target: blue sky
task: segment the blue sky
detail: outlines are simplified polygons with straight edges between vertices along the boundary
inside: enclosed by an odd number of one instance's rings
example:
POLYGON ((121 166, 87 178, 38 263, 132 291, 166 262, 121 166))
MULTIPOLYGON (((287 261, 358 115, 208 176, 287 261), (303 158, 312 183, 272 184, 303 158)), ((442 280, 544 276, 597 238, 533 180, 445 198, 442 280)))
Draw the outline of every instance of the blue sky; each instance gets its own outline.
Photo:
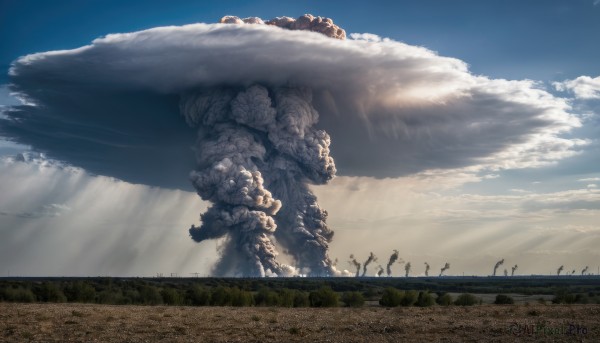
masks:
MULTIPOLYGON (((497 259, 504 258, 510 263, 519 263, 522 273, 552 273, 560 264, 577 269, 598 260, 600 237, 600 78, 600 45, 596 42, 600 26, 600 4, 597 0, 479 1, 301 1, 127 1, 0 1, 0 107, 19 103, 7 91, 9 65, 20 57, 31 53, 78 48, 108 34, 130 32, 163 26, 218 22, 223 15, 256 16, 267 19, 279 16, 297 17, 307 13, 331 18, 348 33, 370 33, 408 44, 409 49, 420 46, 468 64, 468 81, 484 84, 475 91, 491 96, 489 108, 484 101, 439 105, 424 101, 427 87, 415 90, 417 104, 406 123, 414 123, 416 132, 396 148, 406 163, 387 166, 384 174, 364 172, 361 165, 378 163, 395 149, 388 146, 372 159, 348 159, 349 153, 363 145, 351 134, 358 124, 350 120, 342 124, 322 113, 322 125, 332 136, 332 154, 341 171, 331 184, 313 187, 322 207, 330 211, 329 223, 336 233, 329 256, 345 261, 350 253, 366 257, 371 250, 383 258, 394 249, 400 249, 402 258, 416 265, 453 263, 450 272, 485 275, 497 259), (524 107, 510 107, 514 114, 502 120, 503 109, 493 113, 495 100, 502 106, 513 93, 531 94, 524 107), (527 119, 531 109, 545 107, 554 108, 546 118, 555 124, 527 119), (498 130, 467 130, 468 125, 485 125, 497 121, 498 130), (445 126, 442 114, 465 122, 445 126), (500 80, 530 80, 534 83, 505 83, 500 80)), ((80 169, 31 156, 23 161, 7 160, 2 164, 0 185, 9 196, 0 198, 0 262, 0 267, 28 276, 46 272, 52 275, 74 274, 151 275, 157 272, 208 273, 215 258, 218 242, 193 243, 185 230, 208 205, 187 189, 177 190, 110 171, 117 163, 102 165, 81 157, 80 169), (68 248, 60 249, 64 237, 73 237, 68 248), (71 262, 80 259, 80 267, 71 262)), ((457 66, 434 55, 431 62, 453 75, 457 66)), ((0 140, 0 154, 5 158, 22 148, 0 140)), ((71 145, 74 155, 93 155, 99 151, 71 145)), ((142 109, 169 105, 172 99, 162 98, 142 109)), ((447 85, 458 94, 464 85, 453 81, 447 85)), ((390 142, 386 137, 372 144, 379 148, 390 142)), ((153 170, 146 160, 139 160, 150 176, 153 170)), ((118 113, 106 118, 102 125, 110 125, 118 113)), ((430 87, 445 92, 445 87, 433 82, 430 87)), ((168 122, 164 130, 176 129, 168 122)))
POLYGON ((480 1, 475 0, 443 1, 430 0, 420 1, 371 1, 367 2, 313 1, 296 2, 288 1, 145 1, 60 1, 2 0, 0 4, 0 64, 5 68, 11 61, 24 54, 42 51, 73 48, 89 43, 93 39, 113 32, 127 32, 164 25, 179 25, 197 22, 215 22, 225 14, 268 18, 285 15, 295 17, 309 12, 332 18, 349 32, 375 32, 379 35, 412 44, 425 46, 444 55, 456 57, 468 62, 473 72, 501 78, 516 79, 530 78, 537 80, 551 81, 572 78, 585 74, 600 75, 600 47, 596 42, 595 32, 600 32, 600 5, 594 5, 594 0, 480 1))

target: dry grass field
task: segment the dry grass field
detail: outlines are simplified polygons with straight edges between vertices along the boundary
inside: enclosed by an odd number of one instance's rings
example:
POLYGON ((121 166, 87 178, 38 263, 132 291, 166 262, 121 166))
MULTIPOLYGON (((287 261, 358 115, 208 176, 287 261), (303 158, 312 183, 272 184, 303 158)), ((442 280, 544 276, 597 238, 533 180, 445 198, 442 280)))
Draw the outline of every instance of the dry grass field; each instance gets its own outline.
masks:
POLYGON ((439 307, 419 308, 415 307, 401 308, 366 307, 357 309, 345 308, 266 308, 138 306, 118 306, 83 304, 24 304, 0 303, 0 341, 5 342, 196 342, 402 342, 495 342, 518 341, 579 342, 600 342, 600 305, 484 305, 469 307, 439 307))

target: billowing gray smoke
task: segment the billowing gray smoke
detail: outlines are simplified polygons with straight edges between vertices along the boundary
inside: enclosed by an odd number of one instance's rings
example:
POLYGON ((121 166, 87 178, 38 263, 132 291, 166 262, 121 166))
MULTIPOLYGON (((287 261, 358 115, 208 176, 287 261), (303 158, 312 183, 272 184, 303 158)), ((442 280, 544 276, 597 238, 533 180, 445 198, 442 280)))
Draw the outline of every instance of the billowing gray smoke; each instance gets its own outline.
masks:
POLYGON ((429 266, 428 262, 424 262, 425 266, 425 276, 428 276, 428 273, 430 269, 430 264, 429 266))
POLYGON ((504 263, 504 259, 501 260, 497 262, 496 263, 494 267, 493 274, 493 276, 496 276, 496 274, 498 267, 504 263))
POLYGON ((388 276, 391 276, 392 271, 391 270, 391 266, 397 261, 399 257, 399 251, 394 249, 394 251, 392 255, 390 257, 386 267, 388 276))
MULTIPOLYGON (((213 275, 228 275, 242 271, 250 276, 289 275, 295 272, 293 268, 280 264, 276 258, 278 254, 271 238, 275 237, 302 271, 311 275, 330 276, 334 274, 333 264, 326 251, 334 233, 326 225, 327 213, 318 206, 316 198, 308 188, 308 184, 325 184, 334 177, 336 170, 333 159, 329 155, 330 138, 326 132, 314 128, 320 116, 312 105, 312 90, 301 87, 271 87, 255 84, 248 87, 225 87, 195 90, 181 96, 180 109, 188 124, 198 130, 196 149, 197 167, 190 175, 192 183, 201 198, 213 204, 201 217, 202 226, 190 228, 190 236, 197 241, 227 237, 221 258, 213 270, 213 275)), ((315 31, 338 32, 330 21, 304 16, 292 23, 290 29, 309 29, 315 31), (309 24, 316 20, 317 24, 309 24)), ((241 22, 260 23, 258 18, 248 18, 241 22)), ((235 17, 224 17, 221 22, 236 22, 235 17)))
POLYGON ((356 272, 355 276, 358 277, 360 273, 361 263, 356 260, 353 254, 351 254, 350 257, 351 260, 348 262, 351 264, 356 268, 356 272))
POLYGON ((587 271, 589 267, 590 266, 586 266, 581 272, 581 275, 585 275, 585 274, 587 271))
POLYGON ((380 265, 378 265, 378 269, 377 274, 378 277, 382 277, 381 276, 384 272, 384 268, 380 265))
POLYGON ((407 262, 405 266, 405 277, 408 277, 409 274, 411 269, 411 263, 409 262, 407 262))
POLYGON ((450 264, 446 262, 444 266, 443 268, 442 266, 439 276, 441 277, 446 270, 450 268, 450 264))
POLYGON ((240 24, 261 24, 272 25, 291 30, 301 30, 317 32, 321 33, 329 37, 344 40, 346 36, 345 30, 342 29, 333 23, 333 22, 330 18, 316 17, 309 14, 306 14, 296 19, 288 17, 277 17, 273 19, 265 21, 257 17, 240 18, 235 16, 226 16, 221 19, 219 23, 240 24))
POLYGON ((508 270, 505 268, 503 272, 505 277, 508 276, 508 270))
POLYGON ((559 277, 562 271, 563 271, 564 267, 562 264, 557 270, 557 274, 559 277))
POLYGON ((363 271, 362 276, 364 277, 366 274, 367 268, 370 263, 377 261, 377 257, 372 253, 374 252, 370 252, 370 254, 366 261, 364 262, 363 267, 363 271))
POLYGON ((515 271, 518 269, 518 265, 516 264, 512 267, 511 276, 514 276, 515 271))

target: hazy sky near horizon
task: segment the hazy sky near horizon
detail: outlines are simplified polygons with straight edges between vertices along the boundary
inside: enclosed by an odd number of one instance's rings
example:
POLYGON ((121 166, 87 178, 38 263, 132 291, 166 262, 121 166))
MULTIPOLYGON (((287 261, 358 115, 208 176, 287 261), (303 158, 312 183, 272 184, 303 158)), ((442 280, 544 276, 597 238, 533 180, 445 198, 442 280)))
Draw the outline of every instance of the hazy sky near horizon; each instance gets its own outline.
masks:
MULTIPOLYGON (((329 256, 339 259, 338 269, 349 269, 348 256, 353 254, 363 261, 372 250, 383 264, 395 248, 403 260, 412 262, 412 275, 422 275, 427 261, 435 275, 446 261, 451 264, 448 275, 489 275, 496 261, 506 259, 500 270, 519 264, 517 274, 552 274, 561 265, 578 273, 587 265, 595 274, 600 258, 600 95, 600 45, 596 43, 600 25, 600 2, 592 0, 516 1, 375 1, 365 2, 209 1, 131 1, 124 5, 117 1, 0 1, 0 109, 20 103, 8 91, 10 64, 23 55, 54 50, 76 49, 108 34, 132 32, 155 27, 217 22, 223 15, 256 16, 267 19, 279 16, 297 17, 305 13, 328 17, 348 32, 373 34, 352 37, 360 44, 384 47, 383 37, 393 41, 385 48, 395 54, 415 54, 419 72, 401 71, 414 85, 408 98, 412 107, 402 109, 407 136, 396 140, 366 137, 364 143, 343 133, 356 129, 356 121, 338 121, 324 113, 322 124, 332 134, 332 155, 339 163, 340 175, 329 184, 313 187, 321 206, 329 212, 329 225, 335 232, 329 256), (380 148, 380 153, 352 155, 358 148, 351 144, 380 148), (473 101, 451 99, 468 88, 473 101), (403 157, 400 164, 386 163, 391 155, 403 157), (427 94, 437 86, 444 96, 427 94), (448 77, 435 79, 436 71, 448 77)), ((85 157, 75 166, 37 158, 13 159, 9 157, 32 148, 0 139, 0 273, 14 275, 138 275, 207 273, 216 259, 219 242, 193 243, 186 231, 208 205, 184 185, 186 178, 174 180, 173 185, 154 181, 152 173, 163 173, 160 168, 144 168, 139 179, 110 165, 96 166, 85 157)), ((44 141, 32 138, 33 150, 45 150, 44 141)), ((169 105, 170 99, 146 105, 155 108, 169 105)), ((404 268, 395 265, 396 276, 404 268)))

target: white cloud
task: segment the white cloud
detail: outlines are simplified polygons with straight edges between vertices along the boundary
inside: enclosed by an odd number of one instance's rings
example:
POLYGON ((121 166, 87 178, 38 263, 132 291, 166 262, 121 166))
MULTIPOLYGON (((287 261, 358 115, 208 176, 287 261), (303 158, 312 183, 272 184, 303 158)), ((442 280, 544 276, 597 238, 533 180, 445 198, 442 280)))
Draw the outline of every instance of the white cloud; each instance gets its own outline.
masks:
POLYGON ((579 179, 576 181, 583 182, 589 182, 600 181, 600 178, 596 177, 592 177, 590 178, 585 178, 579 179))
POLYGON ((566 80, 562 82, 554 82, 553 84, 557 91, 569 91, 573 92, 576 98, 585 99, 600 99, 600 76, 595 78, 588 76, 580 76, 575 79, 571 80, 566 80))
POLYGON ((528 80, 514 81, 471 75, 464 61, 438 55, 430 50, 366 34, 352 35, 357 39, 343 41, 310 32, 284 30, 264 25, 195 24, 178 27, 162 27, 138 32, 108 35, 78 49, 31 54, 17 60, 11 69, 14 90, 30 101, 44 106, 25 106, 10 114, 13 121, 0 121, 0 133, 47 152, 49 156, 84 168, 94 173, 116 177, 130 182, 182 188, 195 160, 188 147, 195 141, 194 132, 185 126, 177 108, 178 94, 198 88, 232 84, 243 88, 256 82, 273 87, 289 84, 305 86, 314 89, 314 104, 320 113, 320 124, 332 137, 331 149, 340 175, 395 177, 421 172, 458 169, 485 174, 504 169, 540 167, 577 154, 589 141, 562 136, 582 124, 565 99, 555 97, 543 89, 543 84, 528 80), (74 151, 74 145, 87 152, 74 151), (155 132, 162 132, 160 139, 156 139, 155 132), (55 129, 65 134, 55 135, 55 129))

